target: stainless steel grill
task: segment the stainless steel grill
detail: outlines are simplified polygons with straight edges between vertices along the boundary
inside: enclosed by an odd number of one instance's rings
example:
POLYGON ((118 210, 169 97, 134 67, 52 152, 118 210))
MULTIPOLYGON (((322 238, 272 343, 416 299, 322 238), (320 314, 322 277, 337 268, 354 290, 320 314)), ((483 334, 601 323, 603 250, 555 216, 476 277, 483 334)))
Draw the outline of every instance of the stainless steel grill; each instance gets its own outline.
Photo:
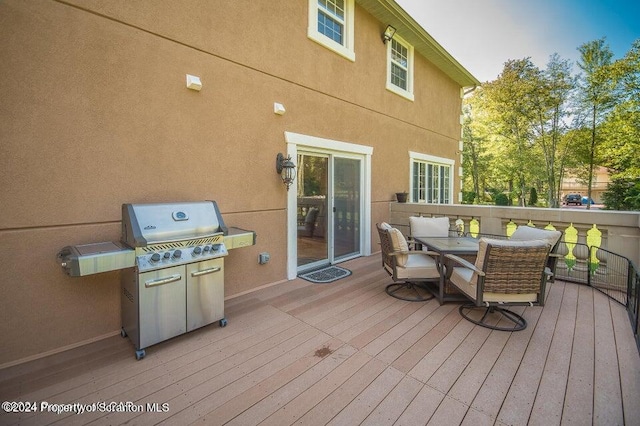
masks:
POLYGON ((141 204, 123 204, 121 242, 135 250, 135 267, 125 270, 122 275, 122 335, 129 337, 136 347, 136 356, 139 360, 145 356, 145 348, 165 340, 217 321, 223 326, 227 325, 224 316, 224 258, 228 253, 223 237, 228 231, 224 224, 217 205, 213 200, 200 202, 141 204))
POLYGON ((256 232, 226 227, 215 200, 199 202, 139 204, 123 204, 121 241, 95 243, 65 247, 57 253, 57 258, 64 271, 70 276, 77 277, 122 269, 121 277, 122 337, 128 336, 135 345, 137 359, 145 357, 145 348, 178 335, 218 321, 221 327, 228 323, 224 316, 224 258, 230 249, 255 245, 256 232))

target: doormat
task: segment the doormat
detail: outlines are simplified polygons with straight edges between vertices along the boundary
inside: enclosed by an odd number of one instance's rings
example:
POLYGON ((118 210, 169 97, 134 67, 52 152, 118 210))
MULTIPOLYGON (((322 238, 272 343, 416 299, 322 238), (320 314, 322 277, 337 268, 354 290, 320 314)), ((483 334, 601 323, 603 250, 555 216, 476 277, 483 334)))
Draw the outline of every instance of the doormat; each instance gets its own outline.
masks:
POLYGON ((321 269, 309 272, 299 275, 299 277, 310 282, 315 283, 329 283, 351 275, 352 272, 349 270, 341 267, 335 266, 329 266, 321 269))

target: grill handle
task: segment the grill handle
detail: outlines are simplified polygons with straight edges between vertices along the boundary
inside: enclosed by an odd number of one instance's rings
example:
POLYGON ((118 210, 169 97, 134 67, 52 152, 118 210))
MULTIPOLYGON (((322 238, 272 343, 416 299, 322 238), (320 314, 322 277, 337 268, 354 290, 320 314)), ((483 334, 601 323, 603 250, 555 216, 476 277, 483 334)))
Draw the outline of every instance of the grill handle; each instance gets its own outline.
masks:
POLYGON ((168 277, 152 280, 146 281, 145 283, 145 287, 148 288, 152 287, 166 284, 178 281, 182 278, 180 274, 176 274, 168 277))
POLYGON ((212 273, 219 272, 221 269, 221 267, 211 267, 213 268, 203 269, 205 270, 196 271, 192 272, 191 275, 192 277, 196 277, 209 274, 212 273))

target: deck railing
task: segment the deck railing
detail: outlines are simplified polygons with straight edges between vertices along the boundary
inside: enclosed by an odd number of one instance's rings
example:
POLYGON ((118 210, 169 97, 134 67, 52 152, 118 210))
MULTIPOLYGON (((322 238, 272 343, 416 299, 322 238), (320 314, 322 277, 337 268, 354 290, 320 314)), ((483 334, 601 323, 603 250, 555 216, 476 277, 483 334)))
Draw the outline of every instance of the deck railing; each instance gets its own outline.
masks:
POLYGON ((640 212, 591 211, 568 209, 552 209, 457 205, 439 205, 415 203, 390 203, 390 223, 409 235, 409 216, 450 217, 452 228, 457 228, 459 232, 509 236, 517 225, 525 225, 556 229, 564 232, 556 252, 562 256, 557 263, 556 278, 593 287, 626 307, 637 346, 640 352, 640 270, 638 266, 640 262, 640 212))

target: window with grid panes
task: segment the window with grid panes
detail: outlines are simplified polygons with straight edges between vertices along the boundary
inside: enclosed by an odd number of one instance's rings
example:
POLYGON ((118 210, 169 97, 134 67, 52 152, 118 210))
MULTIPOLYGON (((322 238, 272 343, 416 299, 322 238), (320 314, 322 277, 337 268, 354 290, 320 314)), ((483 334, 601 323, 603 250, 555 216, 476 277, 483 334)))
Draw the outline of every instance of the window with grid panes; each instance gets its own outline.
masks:
POLYGON ((413 47, 404 41, 400 36, 397 35, 387 43, 387 56, 388 62, 387 83, 386 85, 387 89, 410 100, 414 100, 413 89, 413 47))
POLYGON ((447 164, 441 164, 422 161, 412 160, 412 192, 411 201, 438 204, 451 204, 451 186, 451 174, 452 166, 447 164))
POLYGON ((355 60, 355 53, 353 47, 354 0, 309 0, 309 21, 308 34, 309 38, 351 60, 355 60))
POLYGON ((344 10, 344 0, 318 0, 318 32, 328 37, 338 43, 342 45, 343 41, 345 11, 344 10))

